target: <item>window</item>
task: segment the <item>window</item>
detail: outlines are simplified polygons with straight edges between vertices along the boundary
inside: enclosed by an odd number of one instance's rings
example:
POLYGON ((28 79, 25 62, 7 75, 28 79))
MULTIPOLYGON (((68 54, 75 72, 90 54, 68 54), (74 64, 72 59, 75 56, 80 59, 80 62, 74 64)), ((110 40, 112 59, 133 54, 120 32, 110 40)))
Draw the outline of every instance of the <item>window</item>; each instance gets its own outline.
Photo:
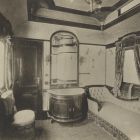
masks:
POLYGON ((129 83, 140 84, 140 83, 137 72, 136 67, 134 55, 134 50, 126 50, 125 52, 124 61, 123 76, 123 81, 129 83))

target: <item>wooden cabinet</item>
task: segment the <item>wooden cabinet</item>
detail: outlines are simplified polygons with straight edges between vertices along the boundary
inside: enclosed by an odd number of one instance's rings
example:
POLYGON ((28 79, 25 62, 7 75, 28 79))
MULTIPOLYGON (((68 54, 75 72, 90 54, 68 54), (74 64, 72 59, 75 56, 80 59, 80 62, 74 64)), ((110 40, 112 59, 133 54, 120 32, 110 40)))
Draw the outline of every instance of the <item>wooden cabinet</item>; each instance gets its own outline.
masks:
MULTIPOLYGON (((86 109, 87 105, 86 98, 84 92, 76 94, 71 93, 72 94, 67 94, 67 90, 69 90, 70 89, 60 89, 62 90, 62 94, 59 94, 56 90, 56 93, 52 92, 50 94, 50 114, 53 118, 55 120, 61 122, 71 122, 76 121, 82 119, 86 116, 87 108, 86 109), (65 95, 63 94, 64 90, 66 91, 65 95)), ((75 92, 76 93, 76 89, 75 92)))

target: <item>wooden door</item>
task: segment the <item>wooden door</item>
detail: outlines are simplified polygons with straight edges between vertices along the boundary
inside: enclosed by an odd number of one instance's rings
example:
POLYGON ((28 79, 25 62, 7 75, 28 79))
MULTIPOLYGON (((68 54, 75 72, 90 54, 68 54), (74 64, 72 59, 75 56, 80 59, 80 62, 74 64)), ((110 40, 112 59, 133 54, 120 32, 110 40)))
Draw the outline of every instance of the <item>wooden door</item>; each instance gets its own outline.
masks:
POLYGON ((15 94, 17 98, 16 98, 19 106, 23 108, 38 109, 36 108, 41 109, 42 107, 41 93, 42 85, 42 56, 43 46, 42 42, 35 41, 22 39, 17 40, 15 41, 14 50, 14 61, 15 79, 15 94))
POLYGON ((38 75, 37 74, 37 69, 38 71, 37 66, 37 48, 33 46, 32 47, 28 47, 22 48, 22 81, 21 81, 23 86, 30 85, 34 85, 36 84, 36 80, 37 76, 40 76, 38 75))
POLYGON ((17 81, 23 86, 29 86, 41 83, 42 75, 42 42, 33 41, 27 40, 16 40, 14 48, 14 54, 15 67, 14 65, 15 73, 15 81, 17 81))

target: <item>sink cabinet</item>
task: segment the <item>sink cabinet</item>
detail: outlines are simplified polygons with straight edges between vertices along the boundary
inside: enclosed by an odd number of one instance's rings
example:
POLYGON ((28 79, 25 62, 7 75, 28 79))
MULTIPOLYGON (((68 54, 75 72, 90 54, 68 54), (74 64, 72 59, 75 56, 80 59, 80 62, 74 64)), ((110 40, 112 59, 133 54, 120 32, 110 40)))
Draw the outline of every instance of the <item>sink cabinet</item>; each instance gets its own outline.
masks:
POLYGON ((71 93, 71 95, 66 93, 66 95, 60 94, 58 94, 50 93, 50 114, 53 118, 55 120, 61 122, 71 122, 83 119, 86 115, 87 109, 87 104, 86 100, 85 93, 78 94, 74 94, 72 95, 71 93))

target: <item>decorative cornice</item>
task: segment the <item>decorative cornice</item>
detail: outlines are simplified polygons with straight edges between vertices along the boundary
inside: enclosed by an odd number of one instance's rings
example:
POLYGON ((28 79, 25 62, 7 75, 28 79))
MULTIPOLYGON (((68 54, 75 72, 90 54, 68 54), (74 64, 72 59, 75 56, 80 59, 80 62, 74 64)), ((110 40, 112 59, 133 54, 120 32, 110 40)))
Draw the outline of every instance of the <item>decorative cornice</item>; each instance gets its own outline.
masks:
MULTIPOLYGON (((29 0, 28 1, 28 7, 27 5, 28 11, 28 19, 29 21, 40 22, 54 24, 69 26, 81 28, 85 28, 88 29, 103 31, 123 21, 136 14, 140 12, 140 4, 131 9, 127 12, 123 13, 125 14, 119 15, 119 9, 118 12, 119 17, 112 21, 106 24, 101 27, 100 25, 95 25, 83 23, 80 23, 72 21, 68 21, 56 19, 40 17, 34 16, 36 15, 31 15, 31 9, 29 0)), ((81 11, 72 9, 69 9, 65 8, 56 6, 56 9, 52 9, 54 10, 61 11, 69 13, 81 15, 86 16, 90 16, 88 12, 81 11)), ((127 0, 123 0, 121 1, 120 1, 113 6, 112 10, 115 10, 129 0, 125 1, 127 0)))
POLYGON ((140 12, 140 3, 139 5, 134 8, 133 8, 127 12, 121 15, 116 19, 110 22, 103 26, 103 30, 105 30, 123 21, 126 19, 129 19, 127 18, 131 17, 136 14, 140 12))
POLYGON ((81 28, 92 29, 96 30, 100 30, 102 28, 100 26, 88 24, 83 23, 79 23, 71 21, 67 21, 55 19, 41 17, 37 17, 35 16, 30 19, 28 20, 30 21, 39 22, 46 23, 55 24, 69 26, 81 28))

